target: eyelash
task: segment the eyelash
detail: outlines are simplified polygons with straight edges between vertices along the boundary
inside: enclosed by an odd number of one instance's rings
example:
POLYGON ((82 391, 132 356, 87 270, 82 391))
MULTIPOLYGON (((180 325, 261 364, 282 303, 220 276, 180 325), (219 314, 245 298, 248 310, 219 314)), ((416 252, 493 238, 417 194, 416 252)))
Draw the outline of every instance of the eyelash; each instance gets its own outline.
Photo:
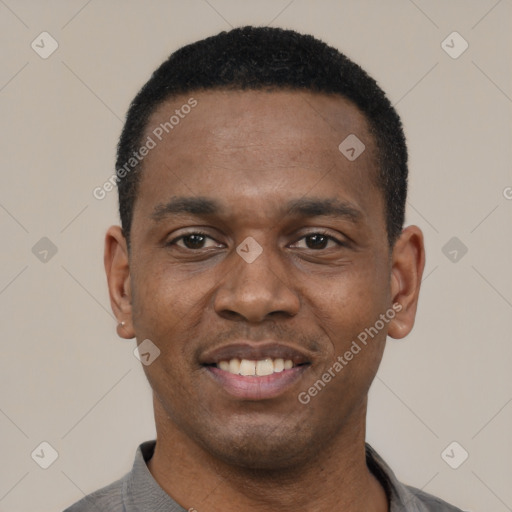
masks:
MULTIPOLYGON (((320 229, 306 234, 299 238, 298 240, 301 240, 310 236, 317 235, 321 235, 326 237, 330 240, 334 241, 338 246, 342 247, 346 247, 347 244, 339 240, 331 235, 327 232, 320 229)), ((198 235, 206 237, 214 240, 209 234, 203 231, 199 230, 195 230, 188 233, 185 233, 175 238, 166 244, 167 246, 171 246, 180 240, 186 237, 194 235, 198 235)), ((183 248, 192 251, 196 250, 198 251, 201 249, 193 249, 183 248)), ((314 251, 316 249, 309 249, 314 251)), ((319 249, 318 251, 323 249, 319 249)))
POLYGON ((186 237, 194 235, 199 235, 207 237, 213 239, 211 236, 204 232, 200 230, 196 230, 188 233, 185 233, 175 238, 166 244, 168 246, 174 245, 176 242, 186 237))

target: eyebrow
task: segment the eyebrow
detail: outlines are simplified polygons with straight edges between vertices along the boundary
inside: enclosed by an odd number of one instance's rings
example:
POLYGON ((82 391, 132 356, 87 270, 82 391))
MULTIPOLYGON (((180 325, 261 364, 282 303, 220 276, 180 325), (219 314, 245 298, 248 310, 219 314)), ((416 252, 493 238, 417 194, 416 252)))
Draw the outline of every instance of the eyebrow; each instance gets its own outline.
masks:
POLYGON ((188 214, 199 216, 218 215, 222 213, 223 209, 218 201, 203 197, 173 197, 167 204, 158 204, 154 209, 151 217, 154 221, 158 222, 171 215, 188 214))
MULTIPOLYGON (((334 198, 302 198, 289 201, 283 208, 282 214, 290 216, 301 217, 310 217, 323 216, 344 218, 356 223, 361 219, 362 215, 361 211, 353 206, 351 203, 334 198)), ((170 201, 164 204, 158 204, 154 209, 151 217, 156 223, 172 215, 187 214, 197 216, 207 216, 222 215, 225 210, 218 201, 204 197, 173 197, 170 201)))
POLYGON ((307 217, 324 216, 345 218, 355 223, 362 219, 362 212, 351 204, 351 203, 334 198, 301 198, 301 199, 289 201, 285 212, 289 215, 307 217))

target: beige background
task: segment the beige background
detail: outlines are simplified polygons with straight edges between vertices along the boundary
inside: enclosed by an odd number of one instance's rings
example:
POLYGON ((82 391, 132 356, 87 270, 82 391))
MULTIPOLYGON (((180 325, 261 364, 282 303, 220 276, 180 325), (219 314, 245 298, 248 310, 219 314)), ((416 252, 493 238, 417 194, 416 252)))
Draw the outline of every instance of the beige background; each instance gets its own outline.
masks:
POLYGON ((388 93, 402 117, 409 143, 411 175, 407 222, 421 225, 427 240, 427 264, 416 329, 405 341, 390 340, 370 397, 368 439, 394 469, 401 480, 452 501, 466 510, 503 512, 512 510, 512 382, 511 375, 512 281, 512 176, 511 165, 512 99, 511 0, 389 1, 268 0, 262 1, 209 0, 171 1, 0 0, 2 138, 0 204, 1 259, 0 270, 0 323, 2 342, 0 365, 0 512, 55 512, 129 470, 137 444, 154 436, 150 391, 134 352, 135 342, 117 339, 102 267, 103 236, 107 226, 117 221, 115 190, 100 202, 91 195, 113 172, 115 146, 129 102, 161 60, 181 45, 235 26, 271 24, 310 33, 334 45, 368 70, 388 93), (58 459, 45 471, 30 456, 43 440, 58 452, 58 459), (44 60, 30 46, 42 31, 48 31, 60 47, 44 60), (459 58, 449 57, 440 44, 455 30, 470 44, 459 58), (56 245, 58 253, 42 262, 31 249, 44 236, 56 245), (455 236, 469 249, 453 263, 441 249, 455 236), (455 470, 440 455, 453 440, 461 446, 449 452, 453 464, 465 449, 470 457, 455 470))

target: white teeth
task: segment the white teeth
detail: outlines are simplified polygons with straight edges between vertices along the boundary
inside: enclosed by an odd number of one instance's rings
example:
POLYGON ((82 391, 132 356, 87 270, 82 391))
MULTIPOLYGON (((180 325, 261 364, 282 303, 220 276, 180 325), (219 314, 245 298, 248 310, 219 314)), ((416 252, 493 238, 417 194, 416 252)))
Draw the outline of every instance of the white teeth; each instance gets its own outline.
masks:
POLYGON ((260 360, 235 359, 220 361, 217 366, 222 370, 236 375, 249 376, 264 376, 269 375, 293 368, 294 364, 292 360, 285 360, 281 358, 274 359, 268 358, 260 360))
POLYGON ((256 374, 256 366, 257 362, 255 361, 250 360, 242 359, 240 363, 240 367, 239 371, 240 375, 247 376, 257 375, 256 374))
POLYGON ((230 363, 227 361, 220 361, 218 365, 219 368, 224 371, 229 371, 230 369, 230 363))
POLYGON ((261 360, 257 361, 256 366, 256 375, 261 376, 270 375, 275 372, 274 371, 274 365, 271 359, 264 359, 266 360, 261 360))
POLYGON ((228 364, 229 365, 229 369, 227 371, 234 374, 239 374, 240 370, 240 360, 236 359, 231 359, 228 364))
POLYGON ((274 360, 274 372, 282 372, 284 369, 284 360, 280 358, 274 360))

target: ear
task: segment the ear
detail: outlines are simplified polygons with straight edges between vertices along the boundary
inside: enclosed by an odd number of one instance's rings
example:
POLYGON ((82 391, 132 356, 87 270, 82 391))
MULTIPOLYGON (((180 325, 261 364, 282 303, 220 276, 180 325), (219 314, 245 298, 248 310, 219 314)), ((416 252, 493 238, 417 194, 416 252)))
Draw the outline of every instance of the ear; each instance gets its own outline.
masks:
POLYGON ((389 324, 388 335, 393 338, 398 339, 405 337, 412 329, 414 324, 423 272, 425 264, 425 255, 423 235, 420 229, 416 226, 407 226, 402 232, 393 249, 392 255, 391 282, 391 296, 396 314, 389 324))
POLYGON ((108 286, 111 305, 113 311, 118 321, 117 332, 119 336, 126 339, 130 339, 135 337, 132 320, 131 291, 129 258, 126 240, 120 226, 111 226, 106 233, 105 240, 104 263, 108 286), (120 322, 124 322, 123 326, 120 322))

